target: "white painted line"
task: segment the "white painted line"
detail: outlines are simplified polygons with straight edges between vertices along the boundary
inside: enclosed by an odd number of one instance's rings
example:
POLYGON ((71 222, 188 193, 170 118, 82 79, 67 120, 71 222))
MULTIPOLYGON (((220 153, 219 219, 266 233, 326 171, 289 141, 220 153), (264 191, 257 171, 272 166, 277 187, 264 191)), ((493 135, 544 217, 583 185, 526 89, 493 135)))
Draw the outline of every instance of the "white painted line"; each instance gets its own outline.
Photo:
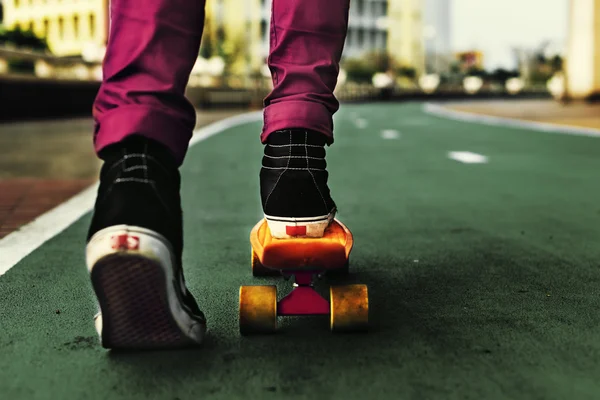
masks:
POLYGON ((400 137, 400 133, 396 130, 392 129, 388 129, 386 130, 382 130, 381 133, 381 137, 384 139, 397 139, 400 137))
POLYGON ((0 277, 21 260, 48 240, 55 236, 80 218, 92 208, 95 200, 98 184, 98 182, 60 205, 42 215, 18 230, 8 235, 0 240, 0 277))
POLYGON ((362 129, 366 128, 366 127, 368 124, 367 120, 363 118, 358 118, 354 121, 357 128, 362 129))
POLYGON ((470 152, 466 152, 449 152, 448 156, 449 158, 463 163, 472 164, 479 164, 488 162, 488 158, 486 156, 479 154, 470 152))
POLYGON ((201 141, 230 128, 252 122, 256 122, 262 120, 263 115, 262 111, 256 111, 230 117, 217 121, 199 129, 195 130, 190 142, 190 147, 201 141))
POLYGON ((569 126, 538 122, 521 120, 509 118, 490 116, 452 110, 448 109, 436 104, 426 103, 423 107, 424 111, 431 114, 456 120, 462 121, 479 123, 496 126, 504 126, 541 131, 545 132, 581 136, 600 137, 600 129, 569 126))
MULTIPOLYGON (((10 234, 0 240, 0 277, 25 257, 49 240, 63 231, 92 209, 94 204, 98 186, 98 182, 77 195, 40 216, 33 221, 10 234)), ((214 135, 230 128, 247 123, 261 121, 263 113, 259 111, 239 115, 227 118, 208 125, 195 131, 190 143, 190 147, 199 142, 205 140, 214 135)))

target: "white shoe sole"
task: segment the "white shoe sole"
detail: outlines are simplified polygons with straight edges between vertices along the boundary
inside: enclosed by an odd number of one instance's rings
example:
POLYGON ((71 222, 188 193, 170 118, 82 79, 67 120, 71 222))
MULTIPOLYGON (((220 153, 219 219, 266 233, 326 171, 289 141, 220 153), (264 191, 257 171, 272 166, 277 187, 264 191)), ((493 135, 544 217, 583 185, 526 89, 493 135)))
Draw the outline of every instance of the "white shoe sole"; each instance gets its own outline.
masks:
POLYGON ((182 297, 186 290, 182 277, 174 276, 172 251, 166 239, 153 231, 135 226, 119 225, 103 229, 95 234, 86 247, 86 261, 93 287, 99 302, 100 311, 95 318, 95 324, 102 343, 103 347, 117 349, 144 349, 175 348, 201 344, 206 332, 206 323, 203 317, 197 316, 185 305, 182 297))
POLYGON ((264 215, 273 238, 281 239, 292 238, 322 238, 326 229, 334 219, 334 213, 327 215, 312 217, 293 218, 291 217, 277 217, 266 215, 264 215))

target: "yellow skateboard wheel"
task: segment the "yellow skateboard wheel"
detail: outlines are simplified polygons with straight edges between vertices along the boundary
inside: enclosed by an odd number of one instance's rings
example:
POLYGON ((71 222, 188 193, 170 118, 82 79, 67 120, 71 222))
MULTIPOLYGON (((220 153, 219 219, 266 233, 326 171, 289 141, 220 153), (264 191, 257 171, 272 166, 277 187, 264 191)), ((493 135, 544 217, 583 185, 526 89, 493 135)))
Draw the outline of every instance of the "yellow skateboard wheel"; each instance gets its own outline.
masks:
POLYGON ((359 332, 368 330, 368 322, 369 306, 367 286, 362 284, 356 284, 354 285, 332 286, 330 289, 330 327, 332 332, 359 332))
POLYGON ((277 291, 276 286, 241 286, 239 296, 239 323, 240 333, 243 335, 266 333, 272 333, 276 331, 277 327, 277 291))

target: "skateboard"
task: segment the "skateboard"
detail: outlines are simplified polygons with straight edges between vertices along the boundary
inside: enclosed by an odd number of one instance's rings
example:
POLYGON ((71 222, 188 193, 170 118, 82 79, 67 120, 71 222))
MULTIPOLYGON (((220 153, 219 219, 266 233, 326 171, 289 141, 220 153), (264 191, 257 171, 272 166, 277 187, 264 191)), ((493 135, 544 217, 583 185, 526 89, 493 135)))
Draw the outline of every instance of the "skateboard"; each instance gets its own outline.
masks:
POLYGON ((349 271, 349 256, 353 246, 353 236, 346 226, 336 219, 330 224, 322 238, 302 238, 276 239, 271 236, 267 221, 263 219, 257 223, 249 235, 252 248, 252 276, 282 276, 288 280, 293 277, 293 288, 279 301, 275 285, 260 285, 241 286, 239 293, 239 326, 241 335, 247 335, 277 332, 277 317, 294 316, 329 315, 331 332, 341 332, 367 331, 368 326, 368 286, 361 284, 330 286, 328 301, 313 288, 315 280, 326 274, 343 274, 349 271))

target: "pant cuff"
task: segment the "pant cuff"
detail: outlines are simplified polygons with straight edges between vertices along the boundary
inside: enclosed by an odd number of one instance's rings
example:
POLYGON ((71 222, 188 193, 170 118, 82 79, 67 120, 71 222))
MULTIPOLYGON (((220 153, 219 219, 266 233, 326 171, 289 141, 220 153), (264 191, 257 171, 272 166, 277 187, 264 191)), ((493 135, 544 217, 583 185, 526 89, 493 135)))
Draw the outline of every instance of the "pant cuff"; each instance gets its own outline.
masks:
POLYGON ((179 120, 159 110, 145 107, 136 106, 119 107, 103 115, 94 139, 95 150, 97 154, 106 146, 117 143, 131 135, 140 135, 158 142, 166 146, 173 154, 179 166, 183 163, 193 132, 179 120))
POLYGON ((264 119, 263 130, 261 136, 261 143, 266 143, 267 137, 274 131, 297 128, 312 130, 322 133, 328 137, 328 144, 333 144, 333 119, 331 114, 324 105, 319 103, 303 101, 282 101, 270 105, 265 108, 263 113, 264 119))

